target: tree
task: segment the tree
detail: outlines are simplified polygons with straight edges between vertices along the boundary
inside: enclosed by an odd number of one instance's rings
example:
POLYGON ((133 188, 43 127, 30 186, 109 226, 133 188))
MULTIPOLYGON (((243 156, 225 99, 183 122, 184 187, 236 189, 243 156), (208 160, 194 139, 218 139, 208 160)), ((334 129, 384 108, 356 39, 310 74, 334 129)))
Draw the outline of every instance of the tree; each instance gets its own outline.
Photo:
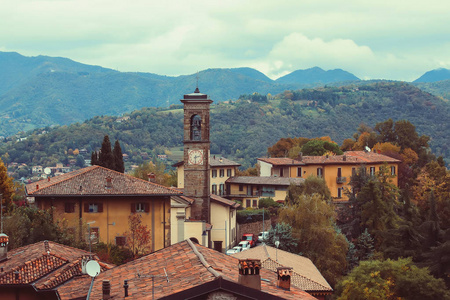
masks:
POLYGON ((98 156, 98 155, 97 151, 93 151, 91 154, 91 165, 99 165, 98 156))
POLYGON ((101 150, 100 150, 98 162, 100 166, 113 170, 115 169, 114 158, 111 148, 111 145, 110 140, 108 135, 105 135, 102 143, 101 150))
POLYGON ((322 140, 318 139, 313 139, 308 142, 301 147, 301 152, 302 150, 303 155, 316 156, 322 156, 328 153, 330 153, 333 155, 339 155, 343 154, 342 150, 340 150, 339 146, 335 143, 322 140))
POLYGON ((293 253, 295 253, 297 249, 298 244, 296 240, 292 235, 292 228, 289 224, 283 223, 278 223, 273 227, 269 230, 269 234, 267 239, 267 243, 269 246, 276 247, 276 241, 279 241, 279 249, 293 253))
POLYGON ((145 162, 133 170, 132 176, 145 180, 149 180, 149 174, 154 173, 156 183, 169 187, 177 185, 177 173, 173 171, 166 172, 166 166, 163 162, 157 161, 154 163, 150 161, 149 162, 145 162))
POLYGON ((0 194, 3 196, 0 196, 2 199, 1 204, 6 206, 6 210, 8 210, 11 208, 13 196, 14 196, 14 186, 13 179, 7 175, 7 169, 2 160, 1 158, 0 160, 0 194))
POLYGON ((404 259, 379 261, 381 260, 362 261, 359 266, 354 268, 350 273, 339 282, 336 288, 336 293, 337 299, 356 300, 401 299, 450 299, 450 293, 446 288, 443 280, 434 278, 427 269, 418 267, 413 264, 410 258, 404 259))
POLYGON ((135 259, 136 258, 149 253, 151 249, 151 231, 147 225, 142 224, 142 216, 137 213, 133 213, 128 217, 129 229, 124 235, 126 239, 126 245, 131 251, 135 259))
POLYGON ((76 166, 80 167, 81 168, 85 167, 85 161, 83 156, 81 155, 77 155, 76 162, 76 166))
POLYGON ((113 153, 115 170, 121 173, 124 173, 125 168, 124 165, 123 156, 120 144, 118 140, 116 140, 115 143, 113 150, 113 153))
POLYGON ((314 176, 310 176, 305 179, 304 183, 300 185, 291 184, 288 188, 286 196, 286 202, 292 204, 296 203, 297 200, 301 194, 311 195, 316 194, 320 195, 327 201, 331 200, 331 193, 328 188, 324 179, 314 176))

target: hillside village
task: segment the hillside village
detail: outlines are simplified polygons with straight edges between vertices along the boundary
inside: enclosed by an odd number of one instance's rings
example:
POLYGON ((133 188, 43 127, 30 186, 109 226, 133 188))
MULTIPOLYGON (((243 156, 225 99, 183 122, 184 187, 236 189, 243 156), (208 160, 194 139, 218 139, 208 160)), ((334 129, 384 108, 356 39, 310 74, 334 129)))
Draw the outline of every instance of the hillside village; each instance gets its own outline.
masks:
MULTIPOLYGON (((296 141, 282 151, 290 154, 257 158, 256 172, 244 174, 239 170, 240 164, 221 155, 211 155, 210 122, 210 106, 213 101, 197 88, 194 93, 183 95, 183 155, 181 160, 173 165, 177 172, 176 186, 165 186, 156 182, 156 174, 150 172, 144 180, 97 164, 73 170, 61 164, 53 166, 33 166, 34 180, 27 183, 25 190, 28 206, 50 212, 51 221, 56 224, 64 222, 66 230, 83 240, 87 232, 88 245, 102 244, 131 249, 134 260, 116 266, 90 251, 77 249, 52 241, 41 241, 8 251, 8 245, 14 238, 14 233, 0 235, 0 291, 6 299, 80 299, 89 296, 93 299, 299 299, 331 299, 344 293, 340 278, 364 261, 371 261, 375 254, 394 259, 393 251, 412 251, 416 246, 406 239, 405 244, 396 245, 387 243, 404 242, 384 237, 387 233, 403 235, 393 231, 401 228, 404 209, 398 201, 399 189, 408 185, 406 157, 415 163, 421 159, 426 160, 425 144, 411 145, 409 156, 397 154, 401 150, 382 142, 371 148, 366 146, 358 151, 358 142, 365 146, 370 136, 362 132, 356 142, 336 154, 329 150, 320 155, 309 155, 292 150, 296 141), (257 235, 267 231, 268 236, 258 246, 230 255, 227 251, 237 246, 245 234, 257 235), (298 232, 297 239, 292 237, 296 228, 296 215, 304 219, 323 219, 323 232, 304 228, 305 236, 298 232), (238 219, 252 218, 258 214, 264 219, 256 222, 238 219), (300 252, 298 247, 307 240, 312 243, 300 252), (325 244, 312 246, 314 235, 325 244), (144 232, 142 240, 134 240, 139 232, 144 232), (99 270, 92 275, 88 264, 99 270), (310 213, 301 214, 301 209, 308 209, 310 213), (351 254, 351 245, 359 251, 351 254), (346 260, 349 252, 354 258, 346 260)), ((426 213, 437 213, 436 206, 443 208, 438 214, 447 215, 446 185, 442 183, 436 193, 438 201, 428 198, 426 213)), ((443 221, 432 244, 431 251, 448 246, 448 221, 443 221)), ((442 279, 438 280, 427 273, 426 281, 435 282, 437 288, 427 290, 424 294, 449 296, 442 279)), ((433 168, 442 174, 434 182, 445 181, 449 175, 442 161, 434 160, 433 168)), ((448 261, 441 262, 444 266, 438 278, 448 276, 448 261)), ((412 270, 411 262, 398 260, 412 270)), ((81 148, 77 154, 88 155, 87 150, 81 148)), ((426 222, 442 220, 439 216, 426 222)), ((430 227, 420 226, 425 233, 430 227)), ((322 145, 332 142, 321 140, 322 145)), ((69 163, 75 166, 76 160, 69 163)))

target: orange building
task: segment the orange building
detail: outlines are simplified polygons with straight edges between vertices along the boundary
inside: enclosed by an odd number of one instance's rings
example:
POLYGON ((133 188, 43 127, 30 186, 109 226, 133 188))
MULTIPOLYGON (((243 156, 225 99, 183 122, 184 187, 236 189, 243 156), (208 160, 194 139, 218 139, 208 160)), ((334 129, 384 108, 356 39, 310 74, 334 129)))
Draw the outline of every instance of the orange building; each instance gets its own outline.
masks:
POLYGON ((171 209, 170 196, 181 195, 181 192, 147 181, 143 180, 99 166, 92 166, 26 185, 27 197, 35 202, 36 206, 41 209, 53 209, 53 221, 67 220, 69 226, 80 232, 87 231, 85 224, 90 224, 91 238, 106 243, 125 244, 124 233, 129 230, 128 217, 133 213, 141 214, 143 223, 151 230, 151 252, 170 245, 170 213, 171 209))
POLYGON ((348 199, 344 193, 345 189, 350 189, 349 185, 351 177, 360 167, 364 167, 368 174, 375 175, 380 169, 380 167, 386 164, 390 171, 391 175, 396 176, 391 180, 397 187, 398 179, 397 175, 398 169, 398 165, 401 161, 388 156, 372 152, 360 151, 346 151, 344 155, 328 156, 304 156, 300 155, 297 159, 285 158, 259 158, 258 163, 260 167, 260 176, 269 176, 293 178, 306 178, 310 176, 323 177, 335 201, 347 201, 348 199))

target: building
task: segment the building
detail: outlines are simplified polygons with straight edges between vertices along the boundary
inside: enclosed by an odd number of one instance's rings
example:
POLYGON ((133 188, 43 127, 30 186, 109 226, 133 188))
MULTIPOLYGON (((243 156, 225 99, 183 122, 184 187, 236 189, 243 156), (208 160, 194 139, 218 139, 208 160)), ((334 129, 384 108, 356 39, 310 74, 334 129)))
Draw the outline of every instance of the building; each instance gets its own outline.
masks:
MULTIPOLYGON (((225 183, 228 178, 236 176, 238 168, 240 164, 226 158, 214 155, 210 157, 209 163, 210 169, 210 193, 221 196, 225 195, 225 183)), ((184 162, 182 161, 172 165, 177 168, 178 184, 177 183, 178 188, 184 188, 184 162)))
POLYGON ((41 209, 53 209, 53 215, 54 221, 66 219, 73 230, 86 230, 83 224, 90 223, 91 234, 95 240, 108 243, 124 244, 124 233, 129 230, 128 217, 133 213, 141 214, 143 223, 151 230, 151 250, 154 251, 170 245, 170 196, 181 195, 179 191, 99 166, 91 166, 81 169, 26 185, 27 197, 34 198, 35 205, 41 209))
MULTIPOLYGON (((279 286, 284 283, 281 279, 290 279, 289 275, 282 277, 275 272, 260 267, 260 262, 253 260, 246 260, 240 261, 235 258, 186 240, 128 263, 103 272, 95 279, 92 290, 91 299, 102 299, 105 294, 114 299, 231 299, 298 299, 311 300, 316 298, 295 286, 279 286)), ((82 298, 84 290, 79 293, 73 295, 82 298)), ((64 300, 69 298, 60 298, 64 300)))
POLYGON ((320 300, 324 300, 326 296, 332 294, 333 290, 329 284, 316 267, 311 260, 303 256, 295 254, 262 244, 262 245, 231 255, 234 257, 241 259, 249 259, 247 258, 259 259, 263 268, 274 271, 281 267, 292 267, 291 284, 305 291, 320 300))
POLYGON ((303 178, 274 177, 272 176, 261 177, 255 176, 240 176, 238 177, 233 177, 226 180, 226 192, 225 197, 228 199, 242 202, 243 206, 246 208, 248 207, 257 208, 259 204, 259 200, 262 198, 266 198, 270 197, 276 201, 285 201, 287 190, 290 184, 300 185, 304 182, 303 178))
POLYGON ((392 184, 398 185, 398 179, 397 174, 400 161, 391 157, 377 153, 364 151, 346 151, 343 155, 327 156, 304 156, 300 155, 297 159, 285 158, 258 158, 258 162, 261 176, 272 176, 290 178, 306 178, 310 176, 323 177, 335 201, 347 201, 348 199, 344 192, 347 189, 351 190, 349 185, 351 177, 360 167, 364 167, 367 173, 373 175, 380 170, 381 166, 386 165, 391 175, 395 175, 392 179, 392 184))
POLYGON ((0 298, 3 300, 14 300, 19 299, 36 300, 73 299, 71 287, 64 285, 69 282, 76 282, 76 286, 79 292, 86 296, 88 291, 91 279, 86 273, 85 264, 90 260, 94 260, 98 262, 101 272, 111 269, 114 265, 101 262, 95 254, 89 252, 48 241, 42 241, 37 243, 18 248, 0 255, 0 298), (61 286, 66 286, 62 290, 61 286))

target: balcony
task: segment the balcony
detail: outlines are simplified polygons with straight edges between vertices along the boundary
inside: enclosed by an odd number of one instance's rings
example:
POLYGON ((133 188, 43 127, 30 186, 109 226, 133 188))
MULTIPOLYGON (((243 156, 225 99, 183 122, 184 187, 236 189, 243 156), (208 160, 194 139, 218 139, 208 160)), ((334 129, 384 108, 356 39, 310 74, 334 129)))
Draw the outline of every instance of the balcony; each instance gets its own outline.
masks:
POLYGON ((338 177, 337 176, 336 181, 337 184, 341 184, 346 183, 346 177, 338 177))

